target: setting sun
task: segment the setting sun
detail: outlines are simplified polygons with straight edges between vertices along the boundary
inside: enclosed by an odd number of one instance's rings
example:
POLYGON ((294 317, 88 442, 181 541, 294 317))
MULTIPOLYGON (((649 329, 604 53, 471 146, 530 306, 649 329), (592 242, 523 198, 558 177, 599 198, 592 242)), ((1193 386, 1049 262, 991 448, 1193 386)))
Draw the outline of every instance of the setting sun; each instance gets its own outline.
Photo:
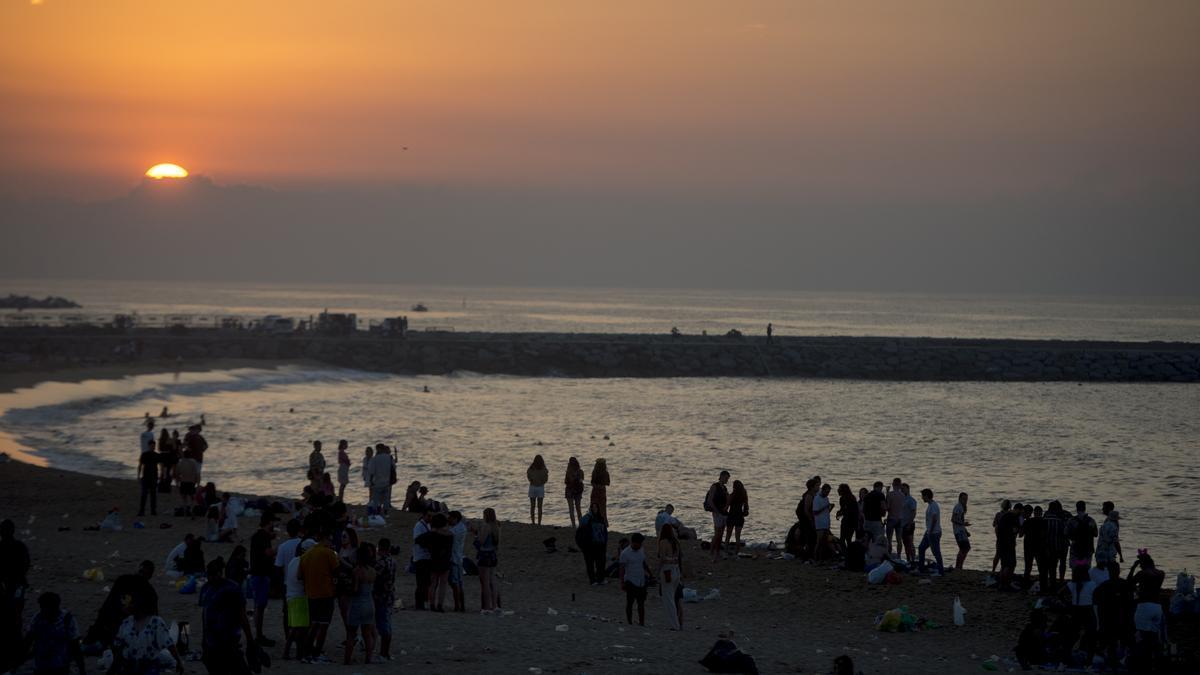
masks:
POLYGON ((175 164, 169 163, 161 163, 152 167, 145 172, 145 176, 155 179, 174 178, 184 178, 188 176, 187 170, 175 164))

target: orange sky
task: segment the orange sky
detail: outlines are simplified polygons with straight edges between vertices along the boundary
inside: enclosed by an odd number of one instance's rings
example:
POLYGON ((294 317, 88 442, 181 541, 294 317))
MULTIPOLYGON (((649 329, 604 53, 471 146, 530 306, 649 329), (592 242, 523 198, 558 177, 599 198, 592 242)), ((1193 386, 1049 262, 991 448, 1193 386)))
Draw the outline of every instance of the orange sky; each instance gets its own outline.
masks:
POLYGON ((1120 192, 1144 183, 1193 185, 1200 151, 1200 2, 855 3, 747 2, 402 2, 398 1, 180 2, 48 0, 39 5, 11 0, 0 3, 0 193, 109 197, 127 190, 150 164, 170 160, 223 183, 249 182, 269 185, 420 182, 674 190, 885 192, 917 200, 945 192, 1033 194, 1086 182, 1120 192))

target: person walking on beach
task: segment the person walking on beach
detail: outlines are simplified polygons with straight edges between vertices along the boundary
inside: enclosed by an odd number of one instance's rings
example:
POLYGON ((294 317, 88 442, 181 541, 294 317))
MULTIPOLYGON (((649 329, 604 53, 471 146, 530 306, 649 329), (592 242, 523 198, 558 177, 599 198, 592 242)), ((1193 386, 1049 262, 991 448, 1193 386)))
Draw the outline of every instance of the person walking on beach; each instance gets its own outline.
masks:
POLYGON ((732 536, 734 543, 734 550, 735 556, 742 546, 741 533, 745 523, 745 518, 749 514, 748 495, 746 489, 741 481, 735 479, 729 501, 728 512, 725 531, 725 545, 729 544, 732 536))
POLYGON ((495 577, 495 572, 498 565, 498 550, 500 542, 500 528, 494 509, 486 508, 483 512, 483 522, 478 525, 475 532, 476 536, 475 545, 477 549, 477 565, 479 569, 481 596, 481 613, 490 613, 499 608, 500 596, 495 577))
MULTIPOLYGON (((223 570, 223 562, 219 556, 207 566, 202 605, 202 660, 208 672, 232 675, 240 675, 250 672, 246 657, 253 653, 257 657, 257 649, 251 642, 251 630, 247 617, 246 602, 240 586, 225 576, 223 570), (242 652, 241 638, 244 634, 247 640, 246 655, 242 652)), ((178 666, 178 672, 183 672, 182 661, 178 666)))
POLYGON ((325 472, 326 466, 326 461, 322 452, 322 443, 319 439, 312 441, 313 449, 309 456, 307 476, 310 481, 315 480, 322 476, 325 472))
POLYGON ((835 517, 840 520, 840 539, 843 549, 847 548, 856 539, 859 528, 859 505, 848 484, 843 483, 838 486, 839 508, 835 517))
POLYGON ((967 519, 968 503, 969 495, 965 492, 959 492, 958 499, 952 511, 952 528, 958 550, 954 569, 961 571, 964 567, 965 560, 971 549, 969 527, 970 523, 967 519))
POLYGON ((592 490, 590 500, 591 503, 597 505, 601 516, 607 523, 607 488, 610 484, 610 478, 605 458, 598 458, 595 463, 591 476, 592 490))
POLYGON ((565 497, 568 504, 568 511, 573 529, 577 526, 578 521, 582 519, 581 503, 584 490, 584 473, 577 458, 570 456, 564 478, 565 488, 565 497))
POLYGON ((711 544, 712 560, 715 564, 719 559, 722 539, 727 522, 728 504, 729 494, 725 484, 729 481, 730 475, 728 471, 722 470, 719 475, 718 481, 713 483, 705 497, 704 504, 705 510, 711 512, 714 526, 714 534, 711 544))
POLYGON ((1096 522, 1087 513, 1086 502, 1081 500, 1076 502, 1076 515, 1067 521, 1067 536, 1071 546, 1070 553, 1073 566, 1086 562, 1090 567, 1095 549, 1095 540, 1098 534, 1098 528, 1096 522))
POLYGON ((1112 501, 1106 501, 1102 506, 1102 512, 1105 517, 1104 523, 1100 526, 1097 540, 1095 556, 1097 567, 1104 566, 1115 561, 1124 562, 1119 536, 1119 525, 1120 515, 1112 501))
POLYGON ((338 488, 337 497, 338 501, 344 501, 344 496, 346 488, 349 482, 351 460, 347 452, 348 446, 348 442, 344 439, 339 441, 337 461, 338 463, 338 488))
POLYGON ((590 584, 594 586, 606 583, 605 569, 608 534, 608 527, 607 523, 599 511, 598 505, 592 504, 581 520, 577 533, 576 542, 581 548, 584 558, 586 570, 590 584))
POLYGON ((919 547, 919 566, 923 571, 925 567, 925 551, 930 548, 937 565, 935 576, 941 576, 945 573, 940 546, 942 531, 940 513, 940 507, 934 499, 933 490, 926 488, 921 490, 922 500, 926 503, 925 522, 925 531, 919 547))
POLYGON ((671 524, 664 524, 659 538, 657 551, 659 591, 667 618, 667 623, 671 630, 682 630, 682 608, 677 594, 681 587, 681 547, 671 524))
POLYGON ((883 491, 883 485, 882 481, 876 481, 871 492, 864 497, 861 511, 863 515, 863 528, 872 541, 885 542, 884 536, 885 534, 883 520, 886 510, 886 497, 883 491))
POLYGON ((148 442, 148 450, 139 456, 138 472, 140 487, 140 503, 138 517, 145 516, 146 501, 149 496, 151 515, 157 515, 157 487, 159 472, 159 465, 160 457, 156 450, 156 444, 153 439, 148 442))
POLYGON ((542 521, 543 502, 545 495, 545 486, 549 478, 549 472, 542 455, 537 454, 527 470, 527 478, 529 482, 529 488, 528 492, 531 524, 541 525, 542 521), (536 508, 536 522, 535 519, 535 506, 536 508))
POLYGON ((644 537, 641 533, 634 533, 630 539, 630 545, 623 550, 618 558, 620 587, 625 591, 626 597, 625 613, 628 624, 632 624, 632 612, 635 602, 638 610, 639 626, 645 626, 645 601, 647 596, 646 583, 648 576, 651 572, 643 549, 644 537))

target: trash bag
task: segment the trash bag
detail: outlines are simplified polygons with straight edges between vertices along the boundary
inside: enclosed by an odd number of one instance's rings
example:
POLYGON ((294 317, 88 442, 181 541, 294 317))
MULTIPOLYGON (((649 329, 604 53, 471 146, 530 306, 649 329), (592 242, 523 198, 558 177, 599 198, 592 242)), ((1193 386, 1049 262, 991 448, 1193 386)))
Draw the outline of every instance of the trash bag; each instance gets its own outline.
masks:
POLYGON ((735 673, 757 675, 758 671, 753 657, 741 651, 733 641, 725 639, 719 639, 699 663, 710 672, 717 673, 735 673))
POLYGON ((898 608, 886 611, 877 622, 877 630, 885 632, 896 632, 901 630, 902 622, 902 611, 898 608))
POLYGON ((961 626, 965 625, 965 617, 966 611, 961 602, 960 598, 956 596, 953 602, 953 618, 955 626, 961 626))
POLYGON ((890 562, 884 561, 883 563, 875 567, 867 574, 868 583, 873 584, 883 584, 889 573, 893 572, 893 567, 890 562))
POLYGON ((701 602, 697 591, 694 588, 682 588, 682 598, 684 602, 693 603, 701 602))
POLYGON ((195 594, 198 589, 198 584, 197 577, 193 576, 189 576, 179 588, 179 594, 195 594))

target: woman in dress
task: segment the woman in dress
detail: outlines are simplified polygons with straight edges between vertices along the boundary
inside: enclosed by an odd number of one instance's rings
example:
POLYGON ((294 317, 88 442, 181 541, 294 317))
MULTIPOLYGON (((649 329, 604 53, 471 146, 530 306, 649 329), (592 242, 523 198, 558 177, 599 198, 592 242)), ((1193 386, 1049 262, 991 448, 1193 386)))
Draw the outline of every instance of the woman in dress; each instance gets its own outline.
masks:
POLYGON ((857 537, 859 526, 859 505, 849 485, 844 483, 838 486, 839 508, 835 518, 840 520, 840 539, 843 549, 847 548, 857 537))
POLYGON ((527 470, 527 478, 529 482, 530 519, 532 524, 540 525, 542 522, 543 502, 545 494, 545 485, 548 481, 549 475, 548 469, 542 456, 538 453, 527 470), (535 519, 535 505, 536 507, 536 522, 535 519))
POLYGON ((725 536, 725 545, 729 544, 732 536, 736 545, 734 549, 735 558, 742 545, 741 532, 745 522, 745 517, 749 514, 748 495, 743 483, 736 479, 733 483, 733 488, 728 505, 725 536))
POLYGON ((349 612, 354 593, 354 576, 356 571, 360 542, 355 528, 343 528, 338 549, 339 566, 334 574, 335 591, 339 613, 347 630, 350 630, 349 612))
POLYGON ((571 521, 572 528, 577 527, 578 522, 582 520, 581 502, 584 489, 584 473, 577 458, 570 457, 565 476, 565 496, 568 503, 568 510, 571 521))
POLYGON ((109 672, 115 675, 158 675, 162 670, 158 656, 166 649, 175 660, 176 673, 184 673, 184 665, 166 623, 158 614, 156 595, 149 593, 135 593, 131 598, 131 615, 125 618, 118 628, 113 644, 113 663, 109 672))
POLYGON ((610 484, 610 478, 605 459, 600 457, 595 463, 591 476, 592 493, 591 494, 590 503, 595 504, 598 508, 600 516, 607 522, 607 498, 606 496, 607 488, 610 484))
POLYGON ((657 555, 658 561, 659 591, 671 630, 682 630, 682 605, 679 597, 681 589, 681 548, 672 524, 664 524, 659 538, 657 555))
POLYGON ((369 489, 371 485, 371 480, 370 467, 374 454, 374 450, 372 446, 367 446, 364 453, 361 470, 361 475, 365 488, 369 489))
POLYGON ((344 665, 351 665, 357 632, 361 631, 365 649, 365 663, 380 663, 373 655, 376 634, 375 627, 375 606, 373 594, 376 577, 375 565, 376 551, 372 544, 364 542, 357 547, 351 592, 349 596, 348 611, 346 618, 347 634, 344 650, 344 665))
POLYGON ((495 583, 495 570, 498 565, 498 549, 500 541, 500 528, 494 509, 486 508, 483 512, 483 521, 474 528, 476 536, 475 545, 477 549, 477 564, 479 571, 481 594, 481 612, 490 613, 498 608, 500 600, 498 588, 495 583))
POLYGON ((346 440, 339 441, 337 458, 338 466, 338 490, 337 497, 338 501, 344 501, 344 494, 349 481, 349 477, 351 464, 351 460, 347 452, 348 444, 346 440))

